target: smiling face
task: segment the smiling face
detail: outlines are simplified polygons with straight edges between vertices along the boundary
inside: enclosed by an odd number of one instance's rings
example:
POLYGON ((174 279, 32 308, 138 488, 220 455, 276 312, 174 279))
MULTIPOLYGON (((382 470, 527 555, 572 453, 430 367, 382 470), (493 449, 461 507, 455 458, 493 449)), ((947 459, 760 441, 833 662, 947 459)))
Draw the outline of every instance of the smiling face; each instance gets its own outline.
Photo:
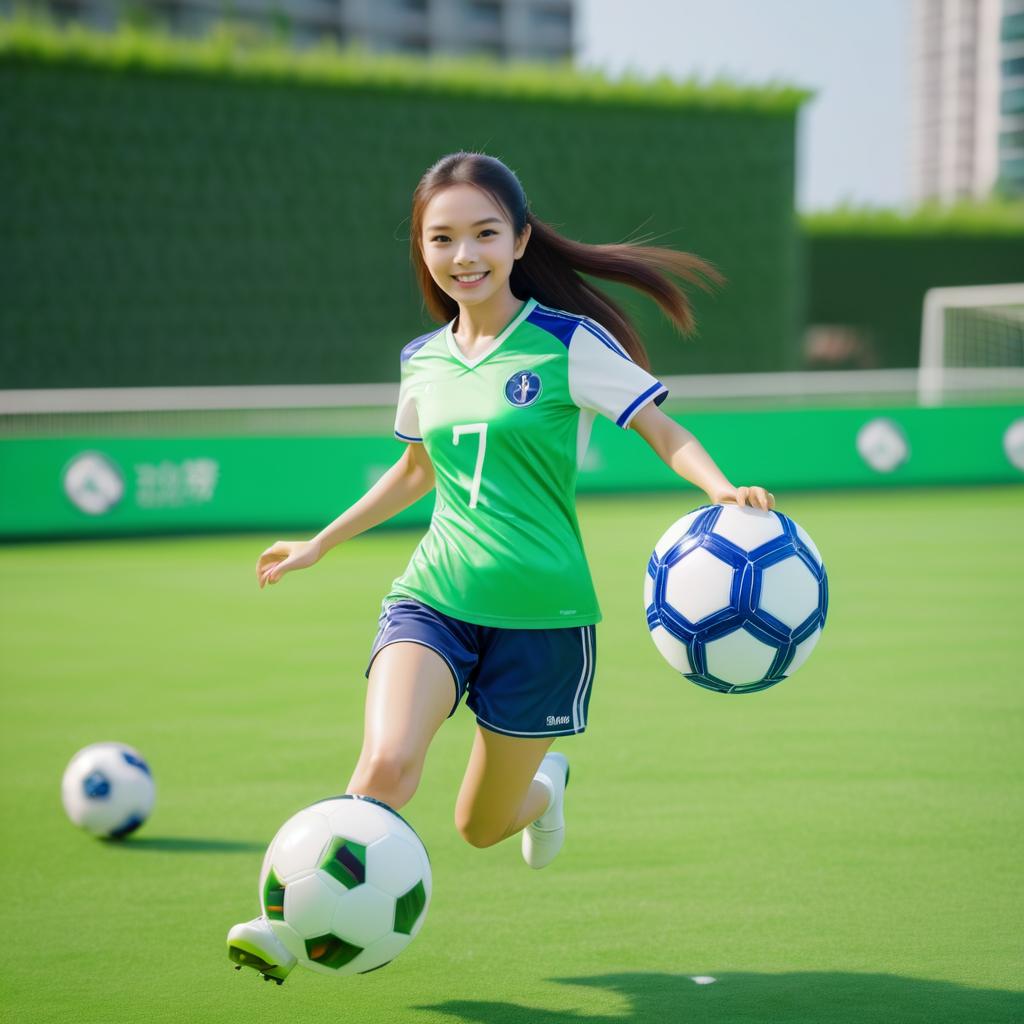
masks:
POLYGON ((443 189, 428 202, 424 210, 421 249, 426 266, 437 285, 461 305, 476 305, 497 298, 499 302, 513 299, 508 283, 514 262, 524 252, 530 232, 529 224, 518 240, 505 212, 488 194, 471 185, 459 184, 443 189))

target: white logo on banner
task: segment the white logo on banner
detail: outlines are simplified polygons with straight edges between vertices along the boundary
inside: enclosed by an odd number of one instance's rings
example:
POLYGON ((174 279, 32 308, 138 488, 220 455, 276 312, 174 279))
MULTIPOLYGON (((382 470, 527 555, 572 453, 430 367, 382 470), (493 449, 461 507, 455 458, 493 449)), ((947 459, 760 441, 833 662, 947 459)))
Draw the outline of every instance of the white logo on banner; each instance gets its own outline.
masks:
POLYGON ((63 487, 68 498, 79 510, 87 514, 96 516, 105 514, 121 500, 124 494, 124 480, 120 469, 114 462, 100 452, 85 452, 75 456, 65 469, 63 476, 63 487))
POLYGON ((862 459, 874 470, 885 473, 892 471, 905 462, 909 456, 909 446, 902 428, 898 423, 889 418, 879 417, 868 422, 859 430, 856 439, 857 450, 862 459))
POLYGON ((1010 424, 1004 434, 1003 441, 1004 451, 1008 460, 1016 468, 1024 471, 1024 419, 1019 419, 1010 424))
POLYGON ((145 508, 177 507, 212 502, 219 475, 219 465, 216 460, 208 458, 196 458, 177 463, 167 460, 152 464, 146 463, 135 464, 136 484, 136 501, 139 506, 145 508))

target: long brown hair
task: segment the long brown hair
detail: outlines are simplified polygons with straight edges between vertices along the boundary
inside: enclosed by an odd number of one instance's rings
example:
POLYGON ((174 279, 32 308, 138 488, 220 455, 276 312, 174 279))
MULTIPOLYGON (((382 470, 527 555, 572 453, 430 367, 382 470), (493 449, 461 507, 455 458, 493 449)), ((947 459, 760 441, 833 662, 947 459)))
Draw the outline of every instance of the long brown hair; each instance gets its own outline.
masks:
POLYGON ((616 244, 586 244, 564 237, 530 211, 526 195, 516 175, 499 159, 482 153, 461 151, 441 157, 423 176, 414 191, 410 229, 411 259, 430 316, 440 323, 449 322, 458 312, 458 303, 437 285, 424 262, 421 246, 424 210, 432 197, 445 188, 458 184, 470 184, 484 191, 507 213, 517 240, 529 222, 532 231, 523 256, 515 261, 509 282, 512 293, 519 299, 534 298, 541 304, 592 318, 610 331, 639 365, 649 369, 649 358, 637 331, 620 306, 580 276, 580 272, 626 284, 649 294, 684 336, 696 330, 692 307, 686 293, 664 273, 669 272, 707 291, 726 280, 712 264, 690 253, 629 242, 616 244))

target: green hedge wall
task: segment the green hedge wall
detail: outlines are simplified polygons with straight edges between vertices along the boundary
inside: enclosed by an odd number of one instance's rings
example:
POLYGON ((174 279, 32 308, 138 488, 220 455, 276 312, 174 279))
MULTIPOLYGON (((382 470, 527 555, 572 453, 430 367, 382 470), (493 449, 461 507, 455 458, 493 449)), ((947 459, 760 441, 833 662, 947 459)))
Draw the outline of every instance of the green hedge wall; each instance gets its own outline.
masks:
POLYGON ((730 280, 718 297, 696 297, 700 337, 680 340, 654 304, 633 290, 598 282, 634 312, 660 374, 792 368, 801 309, 799 228, 793 211, 795 114, 803 93, 656 87, 603 88, 597 96, 510 86, 497 72, 489 95, 486 70, 425 84, 406 74, 340 74, 346 57, 318 55, 309 67, 282 55, 246 74, 239 58, 191 62, 183 43, 163 50, 78 33, 79 45, 66 44, 58 34, 18 33, 0 24, 0 224, 6 251, 0 279, 0 387, 118 386, 393 381, 401 345, 430 327, 408 263, 408 217, 412 190, 425 168, 455 148, 481 149, 505 160, 521 176, 535 214, 585 242, 610 242, 652 232, 655 243, 696 252, 715 262, 730 280))
POLYGON ((925 293, 931 287, 1024 282, 1024 232, 1014 234, 1003 231, 938 232, 933 231, 862 234, 846 231, 830 233, 815 229, 806 235, 807 297, 807 321, 812 324, 839 324, 855 326, 865 333, 881 367, 915 367, 919 361, 922 306, 925 293))

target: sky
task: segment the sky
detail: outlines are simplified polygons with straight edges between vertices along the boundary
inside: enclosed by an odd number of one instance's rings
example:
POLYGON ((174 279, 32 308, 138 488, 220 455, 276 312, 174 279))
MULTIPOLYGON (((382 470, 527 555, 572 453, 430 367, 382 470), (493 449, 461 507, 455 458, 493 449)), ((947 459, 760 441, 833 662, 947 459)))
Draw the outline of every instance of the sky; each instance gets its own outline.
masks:
POLYGON ((665 71, 683 78, 695 73, 706 79, 724 73, 746 83, 756 84, 778 79, 817 91, 799 114, 796 202, 801 211, 828 209, 842 202, 888 206, 907 205, 910 193, 908 140, 910 124, 909 63, 910 0, 595 0, 577 0, 577 64, 602 68, 615 77, 630 68, 646 76, 665 71))

